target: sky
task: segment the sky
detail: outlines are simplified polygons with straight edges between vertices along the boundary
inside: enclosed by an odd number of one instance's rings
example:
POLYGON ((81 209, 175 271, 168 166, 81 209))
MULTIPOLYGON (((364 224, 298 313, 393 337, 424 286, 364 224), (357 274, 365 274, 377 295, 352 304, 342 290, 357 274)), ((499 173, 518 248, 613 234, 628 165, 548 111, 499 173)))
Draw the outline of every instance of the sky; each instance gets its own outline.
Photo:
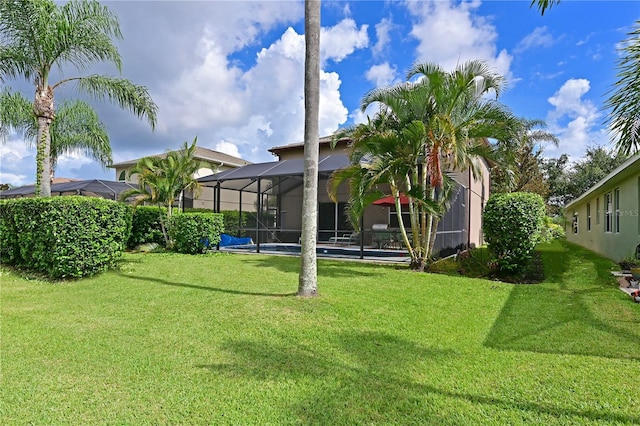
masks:
MULTIPOLYGON (((448 70, 468 60, 483 59, 509 82, 499 100, 520 117, 545 120, 548 130, 559 138, 559 146, 544 146, 545 157, 558 157, 563 152, 578 160, 589 146, 612 146, 604 122, 606 115, 603 105, 615 83, 621 43, 640 17, 640 1, 563 1, 541 16, 538 10, 530 7, 530 1, 322 1, 320 135, 330 135, 338 129, 365 120, 367 112, 360 111, 360 100, 370 90, 404 81, 407 69, 416 62, 436 63, 448 70)), ((123 39, 116 41, 123 63, 121 76, 147 87, 159 108, 157 125, 153 132, 148 123, 113 105, 92 101, 109 134, 115 163, 175 149, 197 137, 198 145, 257 162, 276 161, 269 148, 303 141, 304 119, 304 3, 300 1, 130 1, 102 1, 119 16, 123 39)), ((35 147, 13 133, 0 146, 0 182, 18 186, 35 182, 35 147)), ((79 153, 59 158, 55 177, 116 180, 114 169, 106 169, 79 153)), ((114 65, 101 63, 86 71, 64 68, 52 80, 95 73, 119 75, 114 65)), ((24 80, 7 80, 3 84, 31 99, 34 88, 24 80)), ((65 99, 86 98, 69 85, 56 92, 56 104, 65 99)))

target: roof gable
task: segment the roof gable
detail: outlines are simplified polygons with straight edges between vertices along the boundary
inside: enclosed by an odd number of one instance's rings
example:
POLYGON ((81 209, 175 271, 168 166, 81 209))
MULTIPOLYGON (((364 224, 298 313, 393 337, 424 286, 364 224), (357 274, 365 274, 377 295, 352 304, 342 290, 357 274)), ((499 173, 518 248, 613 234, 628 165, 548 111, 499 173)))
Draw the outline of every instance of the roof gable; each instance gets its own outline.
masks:
MULTIPOLYGON (((252 162, 228 154, 202 147, 196 146, 196 150, 194 156, 196 159, 220 165, 225 165, 235 167, 241 167, 252 162)), ((166 157, 168 152, 173 152, 177 150, 172 150, 164 153, 147 156, 121 162, 115 163, 110 166, 111 168, 132 166, 138 163, 142 158, 151 157, 155 157, 162 158, 166 157)))

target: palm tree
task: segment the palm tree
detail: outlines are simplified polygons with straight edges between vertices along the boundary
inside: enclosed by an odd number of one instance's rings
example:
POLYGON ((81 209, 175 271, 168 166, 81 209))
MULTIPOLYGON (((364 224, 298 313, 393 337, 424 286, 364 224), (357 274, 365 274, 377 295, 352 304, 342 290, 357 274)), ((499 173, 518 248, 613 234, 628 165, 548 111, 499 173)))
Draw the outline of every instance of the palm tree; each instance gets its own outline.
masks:
POLYGON ((78 89, 100 100, 107 99, 132 112, 139 117, 146 117, 151 126, 155 127, 157 108, 146 88, 135 84, 125 79, 102 75, 64 78, 54 83, 49 80, 54 67, 60 69, 68 64, 82 71, 98 61, 110 61, 121 71, 121 58, 111 38, 121 38, 117 16, 96 1, 89 0, 73 1, 60 6, 50 0, 3 0, 0 4, 0 33, 3 43, 0 53, 0 79, 21 78, 32 81, 35 87, 35 96, 32 108, 38 123, 37 141, 36 190, 42 196, 50 196, 51 154, 51 126, 55 119, 54 96, 56 89, 73 81, 78 89))
POLYGON ((515 192, 522 191, 537 192, 546 199, 548 188, 543 178, 541 169, 543 152, 542 143, 549 142, 558 147, 559 140, 556 136, 545 130, 545 121, 520 118, 520 125, 516 127, 513 133, 514 139, 507 144, 503 144, 497 147, 497 155, 502 161, 491 169, 492 184, 492 192, 515 192))
POLYGON ((559 4, 561 0, 532 0, 530 7, 534 5, 537 5, 539 10, 541 13, 541 15, 544 15, 545 11, 555 5, 559 4))
POLYGON ((618 138, 616 147, 619 154, 627 155, 640 150, 640 19, 634 23, 636 28, 628 34, 628 39, 621 44, 621 54, 618 64, 619 71, 617 75, 618 79, 615 84, 615 89, 604 105, 612 110, 608 120, 611 127, 612 134, 618 138))
MULTIPOLYGON (((176 200, 180 199, 185 191, 191 191, 196 198, 200 194, 202 187, 195 176, 200 168, 212 168, 215 172, 215 167, 209 163, 195 158, 197 138, 195 138, 190 146, 186 141, 181 150, 175 151, 170 151, 164 156, 147 157, 143 158, 130 170, 129 175, 137 174, 138 188, 127 191, 120 195, 121 200, 133 198, 132 204, 136 206, 146 202, 165 207, 167 223, 172 214, 172 210, 176 200)), ((161 225, 166 244, 169 245, 169 241, 164 220, 161 215, 161 225)))
MULTIPOLYGON (((363 111, 373 103, 380 104, 380 112, 369 123, 347 131, 346 135, 354 138, 353 150, 363 150, 352 161, 352 168, 370 168, 378 164, 385 164, 384 170, 373 169, 370 180, 360 192, 352 193, 353 197, 360 198, 370 189, 381 183, 387 184, 396 200, 396 209, 400 211, 399 192, 406 192, 409 197, 412 243, 405 235, 401 221, 400 228, 411 257, 411 268, 423 271, 432 254, 439 218, 446 212, 451 186, 446 177, 445 170, 472 170, 474 177, 479 177, 479 158, 494 157, 494 148, 487 142, 487 138, 496 139, 501 144, 509 144, 518 122, 506 107, 485 97, 489 93, 499 94, 504 84, 502 77, 491 71, 483 61, 471 61, 460 65, 452 72, 446 72, 439 65, 429 63, 413 65, 407 76, 408 82, 372 91, 364 97, 361 106, 363 111), (354 160, 369 157, 368 166, 357 165, 354 160)), ((350 179, 349 172, 338 172, 331 187, 335 189, 341 180, 350 179)), ((361 204, 362 200, 351 200, 350 206, 361 204)), ((364 205, 374 201, 366 197, 364 205)))
POLYGON ((312 297, 317 295, 317 269, 316 246, 317 222, 317 200, 319 141, 319 111, 320 45, 320 0, 305 0, 305 82, 304 86, 305 108, 303 199, 302 213, 301 256, 301 266, 299 276, 298 296, 312 297))
MULTIPOLYGON (((63 155, 79 151, 92 158, 104 167, 109 166, 112 162, 112 152, 105 126, 100 120, 96 112, 87 102, 77 100, 63 102, 59 108, 50 128, 51 145, 50 150, 50 165, 52 178, 55 173, 58 158, 63 155)), ((29 142, 36 142, 38 127, 38 122, 33 113, 32 103, 18 93, 13 93, 6 90, 0 93, 0 133, 4 138, 11 129, 18 132, 29 142)))

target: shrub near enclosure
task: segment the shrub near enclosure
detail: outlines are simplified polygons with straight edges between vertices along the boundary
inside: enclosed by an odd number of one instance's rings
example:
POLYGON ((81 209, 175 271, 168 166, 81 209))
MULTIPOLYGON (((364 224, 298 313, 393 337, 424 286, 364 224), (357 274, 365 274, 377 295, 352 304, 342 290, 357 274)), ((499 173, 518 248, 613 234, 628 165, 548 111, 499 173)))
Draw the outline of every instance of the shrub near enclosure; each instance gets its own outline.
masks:
POLYGON ((179 253, 194 254, 205 252, 209 246, 214 245, 220 242, 220 235, 224 230, 223 217, 221 214, 201 213, 181 213, 172 215, 170 220, 169 233, 170 238, 173 243, 173 249, 179 253))
POLYGON ((80 277, 101 272, 112 266, 121 255, 129 236, 132 217, 131 208, 125 204, 99 198, 71 196, 48 198, 30 198, 4 201, 0 210, 0 229, 3 243, 2 260, 8 263, 44 273, 52 278, 80 277), (6 241, 12 241, 7 250, 3 249, 6 241))
POLYGON ((483 224, 485 236, 491 255, 499 273, 516 274, 523 271, 529 265, 535 248, 539 240, 546 215, 544 201, 540 195, 531 193, 517 192, 516 193, 496 194, 489 199, 483 213, 483 224))
POLYGON ((142 244, 155 243, 164 246, 165 243, 160 221, 162 217, 166 217, 166 208, 158 206, 136 206, 133 211, 131 233, 127 243, 127 248, 133 248, 142 244))

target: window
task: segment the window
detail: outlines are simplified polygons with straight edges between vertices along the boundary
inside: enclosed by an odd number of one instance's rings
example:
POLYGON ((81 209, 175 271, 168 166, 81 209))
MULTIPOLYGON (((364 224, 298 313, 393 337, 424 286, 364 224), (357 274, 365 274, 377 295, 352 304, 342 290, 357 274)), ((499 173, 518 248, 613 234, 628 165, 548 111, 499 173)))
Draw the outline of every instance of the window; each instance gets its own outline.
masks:
POLYGON ((614 192, 615 219, 615 232, 618 233, 620 232, 620 192, 619 188, 616 188, 614 192))
POLYGON ((600 206, 599 196, 596 200, 596 225, 599 225, 600 223, 600 213, 601 215, 600 206))
POLYGON ((605 194, 604 199, 605 207, 604 205, 605 211, 604 216, 605 228, 605 232, 612 232, 612 212, 613 208, 612 201, 612 193, 610 192, 605 194))
POLYGON ((572 227, 573 231, 574 234, 578 234, 578 229, 579 223, 578 212, 574 212, 573 215, 572 227))
POLYGON ((125 181, 126 179, 126 170, 123 170, 119 175, 118 180, 121 181, 125 181))
POLYGON ((587 231, 591 231, 591 207, 590 203, 587 203, 586 207, 587 209, 587 231))
MULTIPOLYGON (((399 228, 399 222, 397 213, 394 206, 389 210, 389 228, 399 228)), ((408 210, 406 212, 403 208, 402 217, 403 223, 406 228, 410 228, 411 224, 410 219, 410 214, 408 210)))

